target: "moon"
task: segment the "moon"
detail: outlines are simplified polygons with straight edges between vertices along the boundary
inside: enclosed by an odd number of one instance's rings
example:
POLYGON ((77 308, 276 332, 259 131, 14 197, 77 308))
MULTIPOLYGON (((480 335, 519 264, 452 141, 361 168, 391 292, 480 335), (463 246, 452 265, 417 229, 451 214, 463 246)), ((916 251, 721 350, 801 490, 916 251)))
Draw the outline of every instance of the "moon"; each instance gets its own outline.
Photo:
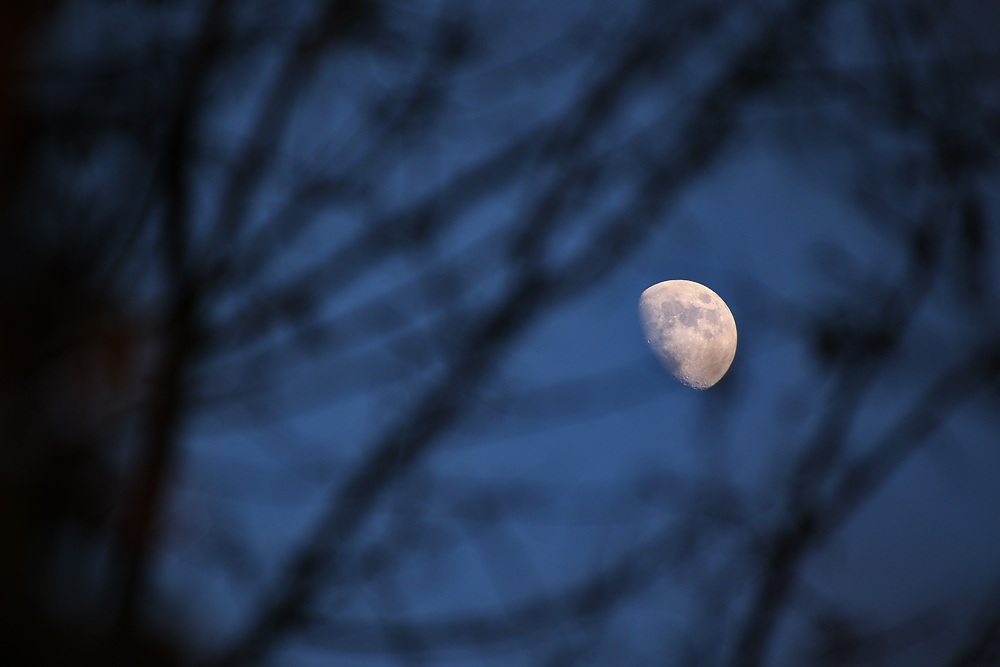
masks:
POLYGON ((737 339, 737 331, 734 317, 725 302, 712 290, 698 283, 686 280, 669 280, 651 286, 642 293, 639 302, 639 314, 645 339, 664 367, 680 382, 695 389, 704 390, 716 384, 728 371, 735 355, 737 339))

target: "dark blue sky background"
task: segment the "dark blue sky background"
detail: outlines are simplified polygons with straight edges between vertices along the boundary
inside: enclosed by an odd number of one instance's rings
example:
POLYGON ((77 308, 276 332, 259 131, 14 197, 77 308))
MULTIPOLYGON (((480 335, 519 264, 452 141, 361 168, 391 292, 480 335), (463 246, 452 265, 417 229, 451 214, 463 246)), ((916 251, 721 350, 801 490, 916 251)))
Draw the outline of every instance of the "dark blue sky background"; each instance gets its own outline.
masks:
MULTIPOLYGON (((788 506, 796 464, 828 434, 839 401, 859 401, 844 433, 842 459, 815 482, 817 495, 834 494, 840 466, 864 457, 911 412, 934 381, 998 331, 996 237, 997 79, 984 64, 998 10, 987 2, 958 2, 923 35, 904 31, 895 45, 879 29, 922 3, 839 2, 773 38, 779 81, 757 93, 721 95, 733 118, 698 106, 791 2, 592 2, 384 2, 376 40, 360 28, 301 74, 284 128, 263 141, 267 167, 247 192, 243 220, 232 235, 216 229, 235 165, 252 163, 256 126, 272 99, 292 42, 316 23, 309 3, 250 2, 226 16, 233 34, 269 35, 208 75, 192 148, 191 257, 231 254, 245 278, 206 307, 208 327, 246 326, 192 370, 194 405, 184 425, 156 579, 166 593, 153 613, 213 649, 235 639, 282 583, 282 569, 329 509, 331 500, 383 438, 421 409, 475 329, 532 262, 522 240, 539 231, 538 262, 566 278, 569 296, 547 300, 479 382, 461 391, 462 411, 412 466, 403 466, 356 533, 332 595, 316 596, 347 629, 292 636, 275 652, 275 664, 338 664, 537 664, 580 649, 579 664, 627 665, 721 663, 732 654, 759 579, 760 556, 796 509, 788 506), (652 570, 649 582, 579 634, 568 625, 536 644, 526 639, 415 656, 378 652, 369 625, 496 614, 590 578, 649 540, 659 540, 654 557, 636 555, 634 572, 652 570), (645 346, 635 309, 643 289, 670 278, 700 281, 725 299, 736 319, 740 340, 731 372, 716 386, 701 393, 675 383, 645 346), (838 362, 823 361, 821 326, 860 327, 899 306, 910 319, 867 381, 842 394, 838 362), (412 221, 404 215, 488 156, 518 145, 509 164, 483 186, 467 184, 429 209, 430 232, 376 259, 341 254, 355 235, 397 215, 390 237, 412 221), (973 200, 986 212, 978 302, 962 292, 961 203, 973 200), (949 180, 923 124, 947 127, 985 153, 971 176, 949 180), (600 261, 578 263, 614 216, 643 230, 634 246, 595 256, 615 265, 585 289, 572 288, 600 261), (283 317, 256 342, 243 344, 255 317, 278 312, 276 289, 304 274, 315 275, 297 316, 283 317), (319 174, 343 188, 303 207, 300 218, 279 216, 289 198, 319 174), (924 226, 938 256, 925 294, 914 277, 913 231, 924 226), (691 143, 703 142, 711 155, 652 183, 645 180, 691 143), (443 30, 468 38, 466 55, 454 63, 434 61, 443 30), (908 110, 885 84, 895 70, 919 72, 908 110), (620 58, 644 39, 654 55, 613 76, 620 58), (362 573, 381 546, 390 547, 393 565, 369 581, 362 573), (368 261, 358 280, 344 285, 337 270, 368 261), (701 6, 719 10, 703 23, 683 23, 701 6), (588 113, 583 103, 602 85, 611 91, 588 113), (295 337, 302 321, 315 322, 311 336, 295 337), (249 363, 265 350, 277 350, 259 367, 249 363)), ((818 664, 818 617, 849 618, 852 628, 903 648, 880 665, 944 664, 1000 583, 1000 456, 995 382, 960 403, 903 463, 802 563, 794 593, 783 603, 765 665, 818 664)), ((119 59, 188 33, 201 17, 200 2, 158 10, 136 3, 67 6, 51 37, 54 53, 69 61, 104 51, 119 59)), ((135 287, 134 302, 155 303, 163 278, 151 270, 135 287)), ((106 157, 90 168, 98 185, 106 157)), ((158 248, 154 233, 138 247, 158 248)))
MULTIPOLYGON (((765 109, 751 113, 734 145, 672 205, 642 247, 593 291, 547 310, 509 352, 482 392, 481 408, 451 432, 386 501, 382 519, 407 511, 435 513, 434 502, 412 505, 421 488, 447 488, 450 479, 488 488, 531 487, 544 501, 521 517, 469 530, 468 539, 400 566, 398 587, 360 584, 347 614, 375 618, 398 612, 423 617, 494 608, 583 579, 684 511, 665 501, 681 480, 727 479, 744 495, 735 512, 764 517, 780 496, 784 477, 821 416, 831 380, 817 365, 799 323, 839 302, 864 302, 866 279, 900 273, 906 256, 850 199, 852 159, 819 142, 799 150, 780 145, 792 132, 809 133, 810 110, 765 109), (651 283, 680 278, 703 282, 725 298, 736 318, 741 338, 732 371, 719 386, 700 394, 674 383, 645 347, 636 318, 637 295, 651 283)), ((804 589, 880 624, 942 610, 959 629, 989 589, 1000 554, 1000 487, 994 483, 1000 464, 989 406, 975 401, 955 415, 803 568, 804 589)), ((388 154, 373 211, 394 210, 469 161, 566 108, 606 52, 622 48, 616 28, 629 12, 596 5, 490 3, 466 10, 479 15, 486 62, 457 78, 445 118, 425 149, 388 154), (576 37, 566 35, 577 19, 590 23, 576 37)), ((179 507, 198 507, 196 523, 226 520, 246 531, 255 561, 266 571, 280 564, 320 507, 322 495, 419 393, 419 383, 402 383, 317 407, 275 427, 244 429, 236 436, 208 435, 216 424, 212 412, 194 424, 179 488, 179 507)), ((453 256, 463 266, 462 278, 482 286, 468 299, 488 301, 503 260, 483 251, 484 239, 518 223, 534 177, 527 173, 523 182, 468 212, 449 235, 379 268, 328 312, 375 297, 416 318, 421 310, 419 280, 430 259, 453 256)), ((711 544, 690 572, 659 580, 613 619, 600 664, 648 664, 672 644, 671 634, 688 635, 707 623, 693 579, 723 580, 745 558, 737 538, 711 544)), ((321 76, 305 110, 294 119, 287 144, 295 159, 321 160, 329 146, 349 155, 368 111, 353 106, 411 76, 410 62, 385 67, 357 54, 321 76)), ((914 393, 964 340, 949 318, 950 288, 935 289, 900 348, 904 361, 876 383, 850 431, 849 448, 860 454, 912 403, 914 393), (919 334, 924 327, 945 335, 919 334)), ((164 581, 205 603, 189 618, 194 627, 239 621, 255 598, 186 561, 183 548, 165 560, 164 581)), ((609 161, 622 160, 611 137, 632 135, 659 121, 663 105, 681 108, 720 59, 725 36, 693 61, 693 75, 670 86, 644 91, 606 139, 609 161)), ((289 274, 316 260, 315 249, 338 238, 349 219, 330 215, 306 241, 281 252, 289 274)), ((614 188, 604 199, 586 203, 552 248, 553 256, 571 252, 575 231, 594 220, 593 207, 616 207, 614 188)), ((253 116, 253 97, 234 95, 212 124, 239 137, 242 115, 253 116)), ((805 626, 793 609, 781 626, 774 665, 797 661, 794 638, 805 626)), ((310 404, 314 377, 305 369, 286 378, 287 405, 310 404)), ((839 56, 856 67, 870 64, 845 27, 839 56)), ((733 41, 753 35, 739 14, 759 11, 733 6, 733 41)), ((368 364, 384 362, 385 350, 377 339, 365 348, 368 364)), ((933 643, 893 664, 918 664, 913 655, 932 656, 933 643)), ((364 373, 367 366, 345 363, 339 373, 364 373)), ((261 210, 267 210, 267 189, 259 195, 261 210)), ((451 656, 480 660, 475 651, 451 656)))

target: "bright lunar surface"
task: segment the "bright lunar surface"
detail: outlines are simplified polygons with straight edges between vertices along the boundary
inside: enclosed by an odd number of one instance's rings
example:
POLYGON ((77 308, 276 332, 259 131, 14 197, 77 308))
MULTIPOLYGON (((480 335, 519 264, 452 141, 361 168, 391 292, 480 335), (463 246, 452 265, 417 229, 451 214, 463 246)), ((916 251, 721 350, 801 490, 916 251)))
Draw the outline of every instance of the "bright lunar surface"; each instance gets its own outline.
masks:
POLYGON ((717 383, 727 372, 735 355, 737 336, 735 320, 727 305, 715 292, 698 283, 685 280, 672 280, 659 283, 645 290, 640 297, 639 312, 645 338, 663 365, 682 383, 696 389, 706 389, 717 383))

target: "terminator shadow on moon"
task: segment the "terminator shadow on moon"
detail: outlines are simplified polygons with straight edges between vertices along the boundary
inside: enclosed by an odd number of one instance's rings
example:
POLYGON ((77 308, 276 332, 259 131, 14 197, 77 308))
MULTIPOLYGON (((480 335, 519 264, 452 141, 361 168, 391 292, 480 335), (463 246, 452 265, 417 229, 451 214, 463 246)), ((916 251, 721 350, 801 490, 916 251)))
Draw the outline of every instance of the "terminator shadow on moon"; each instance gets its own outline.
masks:
POLYGON ((672 280, 659 283, 645 290, 639 299, 639 313, 645 339, 664 367, 680 382, 695 389, 702 390, 712 387, 726 374, 735 356, 737 337, 736 324, 730 309, 716 293, 701 284, 685 280, 672 280))

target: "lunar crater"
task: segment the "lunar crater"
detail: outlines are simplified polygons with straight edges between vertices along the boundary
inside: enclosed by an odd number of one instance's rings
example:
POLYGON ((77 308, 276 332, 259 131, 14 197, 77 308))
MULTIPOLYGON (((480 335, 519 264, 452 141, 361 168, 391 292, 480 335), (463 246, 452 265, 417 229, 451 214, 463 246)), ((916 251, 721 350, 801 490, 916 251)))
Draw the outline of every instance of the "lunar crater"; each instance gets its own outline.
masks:
POLYGON ((659 283, 645 290, 640 298, 639 313, 645 339, 665 368, 683 384, 698 389, 706 389, 717 383, 727 372, 735 355, 737 336, 735 321, 727 305, 716 293, 699 283, 683 280, 673 280, 659 283))

